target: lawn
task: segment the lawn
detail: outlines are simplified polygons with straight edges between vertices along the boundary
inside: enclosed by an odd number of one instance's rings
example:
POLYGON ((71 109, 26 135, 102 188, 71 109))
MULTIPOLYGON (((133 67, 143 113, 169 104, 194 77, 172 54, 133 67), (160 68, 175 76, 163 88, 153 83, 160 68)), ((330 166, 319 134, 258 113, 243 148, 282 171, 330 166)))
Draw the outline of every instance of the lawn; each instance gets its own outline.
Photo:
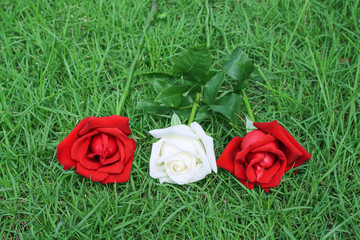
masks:
MULTIPOLYGON (((360 233, 360 143, 360 3, 356 0, 314 0, 294 1, 278 0, 256 1, 250 0, 228 1, 159 1, 159 11, 146 32, 143 27, 153 1, 102 1, 78 1, 2 0, 0 7, 0 239, 300 239, 360 239, 360 233), (154 140, 148 131, 169 126, 171 117, 147 114, 136 108, 137 103, 146 97, 155 97, 150 81, 140 75, 149 72, 170 72, 174 59, 187 48, 207 43, 213 57, 213 68, 218 70, 227 54, 238 47, 248 54, 255 64, 276 74, 278 79, 265 82, 251 82, 246 91, 257 122, 277 120, 308 150, 313 158, 298 168, 296 176, 292 170, 285 174, 281 183, 267 194, 257 185, 250 191, 228 172, 221 169, 198 182, 185 185, 162 184, 149 176, 149 157, 154 140), (124 88, 130 67, 142 36, 144 36, 144 45, 135 69, 134 78, 121 115, 128 117, 137 145, 130 180, 123 184, 104 185, 92 182, 70 170, 63 170, 56 158, 56 146, 80 120, 88 116, 108 116, 116 113, 119 98, 124 88)), ((235 136, 244 136, 245 125, 234 126, 220 114, 199 122, 214 139, 215 155, 219 156, 229 141, 235 136)), ((241 101, 242 117, 247 113, 241 101)))

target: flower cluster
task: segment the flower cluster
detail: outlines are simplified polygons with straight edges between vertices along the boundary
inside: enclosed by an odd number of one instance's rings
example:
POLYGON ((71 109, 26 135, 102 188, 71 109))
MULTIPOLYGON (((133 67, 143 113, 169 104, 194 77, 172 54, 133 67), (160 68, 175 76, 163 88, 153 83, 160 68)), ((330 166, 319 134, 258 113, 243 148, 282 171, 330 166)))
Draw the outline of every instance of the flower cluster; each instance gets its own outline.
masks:
MULTIPOLYGON (((237 48, 228 56, 220 70, 212 71, 211 56, 210 51, 204 44, 191 49, 175 59, 172 74, 164 73, 155 73, 145 74, 157 94, 157 98, 148 98, 141 100, 136 107, 146 112, 165 115, 171 112, 178 112, 183 119, 188 119, 188 125, 181 124, 180 118, 174 113, 169 127, 161 129, 150 130, 149 133, 158 140, 153 144, 149 164, 150 176, 158 180, 162 183, 167 183, 183 185, 199 181, 213 172, 217 173, 217 167, 230 171, 239 181, 251 190, 257 184, 268 193, 270 188, 278 186, 285 172, 292 168, 296 168, 311 158, 310 154, 302 147, 288 131, 276 121, 260 123, 255 121, 249 102, 244 89, 248 80, 277 79, 274 75, 264 70, 257 69, 244 52, 237 48), (247 118, 246 127, 249 131, 244 137, 236 136, 227 145, 217 161, 215 156, 213 138, 197 123, 215 114, 221 114, 236 126, 241 109, 238 101, 242 99, 248 114, 252 121, 247 118), (226 89, 225 82, 231 82, 235 84, 226 89)), ((129 118, 114 115, 109 117, 90 117, 83 119, 57 147, 57 158, 65 170, 75 168, 77 173, 96 182, 100 182, 104 184, 129 181, 136 145, 135 141, 130 137, 132 133, 129 126, 129 118)), ((118 111, 120 112, 128 92, 125 88, 126 94, 122 95, 118 111)))

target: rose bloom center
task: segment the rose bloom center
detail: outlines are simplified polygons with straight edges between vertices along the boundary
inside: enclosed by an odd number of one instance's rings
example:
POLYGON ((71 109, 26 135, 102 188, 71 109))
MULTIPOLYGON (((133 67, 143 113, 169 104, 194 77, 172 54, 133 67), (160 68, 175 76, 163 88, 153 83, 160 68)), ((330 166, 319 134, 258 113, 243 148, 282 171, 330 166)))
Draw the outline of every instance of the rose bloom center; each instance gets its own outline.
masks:
POLYGON ((89 149, 90 152, 89 157, 94 159, 99 160, 112 157, 118 150, 118 148, 115 137, 102 133, 101 133, 94 136, 93 137, 90 144, 89 149))
POLYGON ((173 171, 176 172, 180 173, 185 171, 187 170, 187 166, 184 164, 185 163, 179 160, 175 161, 174 162, 172 165, 173 171))

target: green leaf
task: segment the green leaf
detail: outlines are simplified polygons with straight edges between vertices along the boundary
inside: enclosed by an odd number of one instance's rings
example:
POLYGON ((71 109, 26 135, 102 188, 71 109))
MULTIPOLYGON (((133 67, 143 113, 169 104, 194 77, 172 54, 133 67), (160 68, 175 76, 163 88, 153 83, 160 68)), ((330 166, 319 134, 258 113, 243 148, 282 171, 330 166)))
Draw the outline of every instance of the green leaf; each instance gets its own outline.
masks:
POLYGON ((242 90, 247 86, 249 81, 246 80, 248 79, 241 81, 238 85, 234 87, 234 92, 237 93, 241 93, 241 89, 242 90))
POLYGON ((212 113, 209 109, 209 107, 207 106, 202 106, 204 107, 199 107, 194 120, 197 122, 201 122, 201 121, 211 117, 212 113))
MULTIPOLYGON (((187 95, 185 96, 184 95, 181 101, 181 102, 178 107, 184 107, 191 106, 194 101, 194 99, 189 95, 187 95)), ((187 93, 183 94, 185 95, 187 93)))
POLYGON ((191 112, 191 108, 187 108, 185 109, 177 109, 173 111, 181 118, 179 119, 182 119, 183 121, 187 121, 189 119, 191 112))
MULTIPOLYGON (((222 71, 209 71, 208 75, 204 76, 204 77, 200 83, 204 83, 203 84, 207 82, 215 75, 220 72, 222 71)), ((183 78, 184 82, 189 85, 193 85, 194 83, 193 79, 192 79, 188 76, 185 75, 183 78)))
MULTIPOLYGON (((266 81, 265 80, 261 74, 258 68, 257 69, 253 69, 255 70, 250 74, 250 77, 255 81, 262 82, 266 81)), ((277 80, 278 78, 275 74, 271 72, 264 69, 261 69, 261 71, 268 81, 269 80, 277 80)))
POLYGON ((239 81, 243 81, 249 74, 253 72, 254 68, 254 67, 253 63, 249 60, 246 54, 238 48, 237 48, 228 56, 228 60, 224 63, 223 69, 226 71, 227 75, 234 79, 239 81))
POLYGON ((204 98, 206 102, 210 104, 214 102, 221 86, 225 79, 225 72, 220 72, 215 75, 205 84, 204 91, 204 98))
POLYGON ((169 87, 175 84, 178 80, 171 75, 164 73, 159 72, 155 72, 153 73, 149 73, 143 74, 144 77, 152 82, 154 88, 157 93, 159 93, 164 89, 169 87))
POLYGON ((136 107, 138 109, 140 109, 150 113, 159 114, 166 114, 171 111, 170 110, 169 108, 165 106, 161 106, 161 104, 157 102, 156 103, 154 98, 145 98, 138 103, 136 107))
POLYGON ((202 85, 196 84, 197 85, 192 84, 194 85, 186 85, 189 86, 190 90, 189 88, 189 95, 193 95, 195 99, 196 93, 200 93, 202 89, 202 85))
POLYGON ((186 100, 186 97, 184 95, 185 91, 186 93, 187 91, 186 87, 182 86, 173 86, 166 88, 160 92, 160 94, 156 97, 155 101, 160 102, 164 104, 169 107, 179 107, 183 100, 186 100))
POLYGON ((239 115, 241 110, 240 105, 242 102, 240 95, 233 93, 226 95, 217 101, 215 105, 211 105, 212 110, 216 112, 218 112, 222 114, 228 118, 233 122, 236 122, 238 119, 237 113, 239 115))
POLYGON ((205 82, 210 70, 211 64, 211 55, 209 50, 205 45, 202 45, 192 48, 187 52, 178 57, 175 61, 173 68, 173 74, 175 77, 181 74, 187 79, 193 80, 199 82, 205 82))
POLYGON ((154 79, 153 83, 154 89, 157 92, 155 93, 160 93, 162 90, 171 86, 173 85, 169 83, 169 82, 158 79, 154 79))

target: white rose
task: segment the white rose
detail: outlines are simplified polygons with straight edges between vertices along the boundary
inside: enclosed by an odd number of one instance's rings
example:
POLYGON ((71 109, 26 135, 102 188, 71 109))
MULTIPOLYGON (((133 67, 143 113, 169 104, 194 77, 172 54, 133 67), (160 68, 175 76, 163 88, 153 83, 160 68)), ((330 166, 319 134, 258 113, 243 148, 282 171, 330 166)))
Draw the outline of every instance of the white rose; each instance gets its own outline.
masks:
POLYGON ((150 176, 159 179, 161 183, 166 182, 170 183, 183 184, 191 183, 202 179, 212 171, 217 172, 217 168, 213 144, 213 139, 205 133, 201 126, 198 123, 194 122, 190 126, 184 125, 177 125, 162 129, 153 130, 149 132, 154 138, 160 138, 160 140, 153 144, 150 160, 150 176))

